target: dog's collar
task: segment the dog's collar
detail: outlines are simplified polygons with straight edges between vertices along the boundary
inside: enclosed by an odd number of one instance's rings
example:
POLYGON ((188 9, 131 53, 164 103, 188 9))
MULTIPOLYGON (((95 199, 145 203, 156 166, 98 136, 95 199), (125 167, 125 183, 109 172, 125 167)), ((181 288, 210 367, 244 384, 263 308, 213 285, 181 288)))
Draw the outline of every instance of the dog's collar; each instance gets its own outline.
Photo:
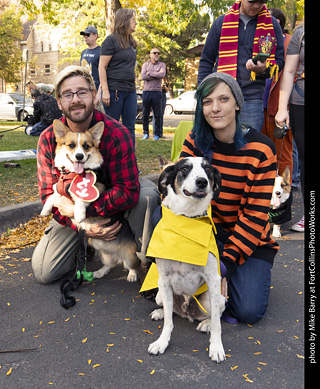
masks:
POLYGON ((291 220, 291 210, 292 198, 292 193, 290 193, 290 195, 288 199, 278 208, 274 209, 270 208, 268 213, 269 217, 269 223, 282 224, 286 222, 291 220))

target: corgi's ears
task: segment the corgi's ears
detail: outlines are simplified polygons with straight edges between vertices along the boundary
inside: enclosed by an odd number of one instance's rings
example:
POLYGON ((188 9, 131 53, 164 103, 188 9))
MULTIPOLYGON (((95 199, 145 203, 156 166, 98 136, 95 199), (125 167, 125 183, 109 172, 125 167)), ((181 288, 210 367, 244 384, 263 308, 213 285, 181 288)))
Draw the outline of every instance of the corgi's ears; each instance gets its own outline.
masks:
POLYGON ((53 122, 53 129, 56 139, 60 139, 64 137, 70 130, 61 120, 55 119, 53 122))
POLYGON ((100 143, 100 140, 104 131, 104 123, 105 122, 101 121, 97 123, 90 129, 88 131, 91 135, 94 141, 100 143))

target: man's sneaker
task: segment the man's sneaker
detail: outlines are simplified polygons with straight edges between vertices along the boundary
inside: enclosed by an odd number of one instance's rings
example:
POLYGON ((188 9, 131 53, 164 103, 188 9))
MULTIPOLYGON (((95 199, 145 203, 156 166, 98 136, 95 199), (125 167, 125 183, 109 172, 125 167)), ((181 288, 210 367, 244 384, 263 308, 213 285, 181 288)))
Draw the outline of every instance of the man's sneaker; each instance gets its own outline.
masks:
POLYGON ((157 135, 155 135, 154 138, 155 141, 158 141, 159 140, 159 136, 157 135))
POLYGON ((143 140, 149 139, 149 135, 147 134, 146 134, 142 137, 142 141, 143 140))
POLYGON ((305 220, 304 216, 303 216, 300 221, 291 226, 290 229, 297 232, 304 232, 305 230, 305 220))

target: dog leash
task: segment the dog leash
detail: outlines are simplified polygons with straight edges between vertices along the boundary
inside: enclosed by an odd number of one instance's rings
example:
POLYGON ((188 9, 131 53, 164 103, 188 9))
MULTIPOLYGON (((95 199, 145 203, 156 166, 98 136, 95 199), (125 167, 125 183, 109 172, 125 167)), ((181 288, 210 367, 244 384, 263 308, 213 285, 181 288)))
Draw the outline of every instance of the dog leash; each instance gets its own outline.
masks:
POLYGON ((70 291, 74 291, 85 281, 93 281, 93 276, 92 272, 86 272, 87 250, 87 241, 85 237, 85 230, 79 228, 78 234, 79 244, 79 250, 76 262, 76 268, 74 277, 71 281, 67 279, 63 280, 60 285, 60 290, 61 294, 60 299, 60 303, 65 309, 69 309, 73 307, 76 303, 75 297, 69 295, 70 291))

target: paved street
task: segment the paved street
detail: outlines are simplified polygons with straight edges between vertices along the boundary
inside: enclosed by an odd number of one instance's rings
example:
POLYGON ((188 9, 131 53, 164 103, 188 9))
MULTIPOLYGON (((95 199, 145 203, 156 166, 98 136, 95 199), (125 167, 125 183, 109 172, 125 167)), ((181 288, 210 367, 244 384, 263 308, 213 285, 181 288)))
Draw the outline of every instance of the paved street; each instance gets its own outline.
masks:
MULTIPOLYGON (((46 286, 36 283, 32 273, 30 259, 34 248, 28 248, 8 254, 7 258, 0 260, 0 297, 1 320, 0 351, 0 387, 13 389, 74 388, 182 388, 244 388, 301 389, 304 384, 304 242, 303 233, 293 233, 288 228, 289 224, 284 226, 283 239, 279 239, 281 250, 277 256, 273 270, 270 304, 265 319, 254 325, 222 323, 222 338, 227 357, 226 361, 218 365, 209 359, 207 349, 210 335, 195 332, 196 324, 175 316, 174 321, 175 326, 170 345, 163 356, 150 356, 147 351, 148 345, 158 337, 161 330, 162 322, 152 322, 148 316, 156 304, 138 296, 139 284, 126 282, 126 273, 119 266, 103 279, 84 284, 76 291, 71 293, 78 299, 76 306, 67 311, 59 305, 59 282, 46 286)), ((303 213, 300 191, 294 194, 293 211, 293 222, 299 220, 303 213)), ((88 263, 89 270, 99 267, 98 259, 88 263)))

